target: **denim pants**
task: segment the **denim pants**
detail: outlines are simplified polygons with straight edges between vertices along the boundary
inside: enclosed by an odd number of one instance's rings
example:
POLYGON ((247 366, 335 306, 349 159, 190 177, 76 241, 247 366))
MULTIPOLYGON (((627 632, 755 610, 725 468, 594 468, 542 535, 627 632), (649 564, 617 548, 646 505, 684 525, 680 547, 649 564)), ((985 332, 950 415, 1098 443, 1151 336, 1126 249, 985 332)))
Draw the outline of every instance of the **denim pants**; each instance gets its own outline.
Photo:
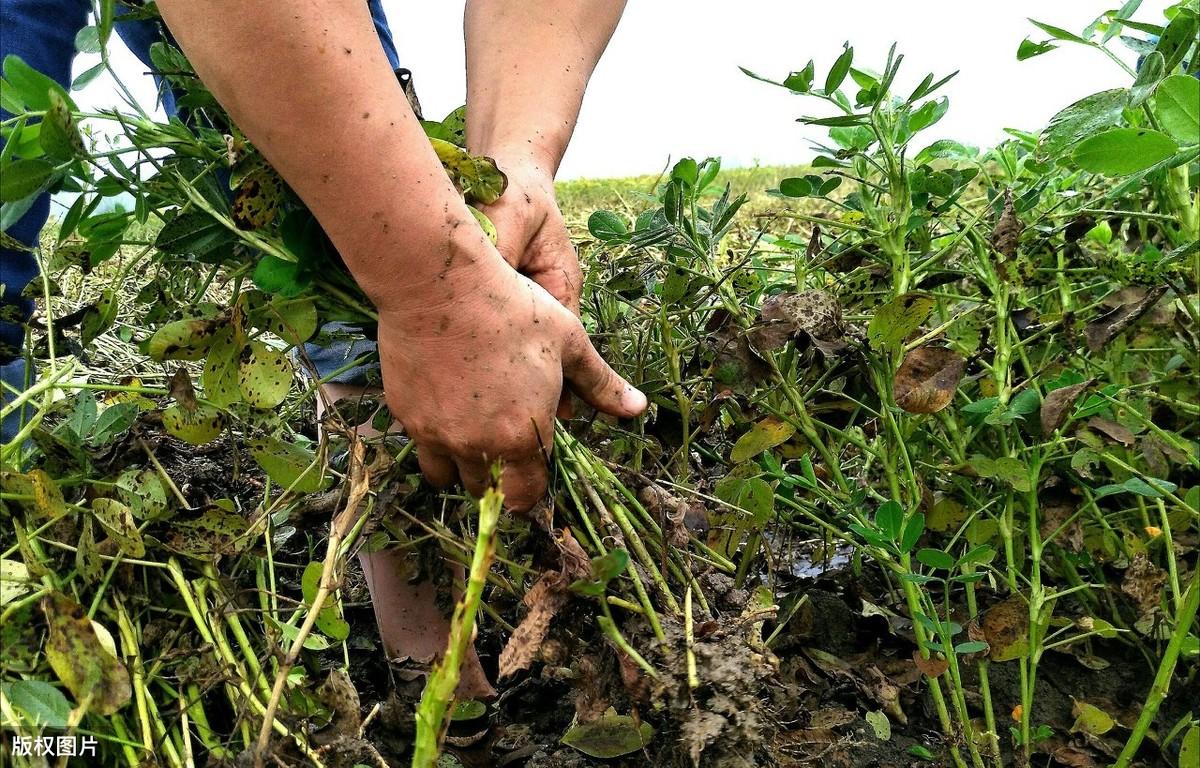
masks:
MULTIPOLYGON (((0 60, 12 54, 69 89, 76 34, 88 24, 91 0, 0 0, 0 60)), ((26 363, 22 353, 25 337, 23 325, 10 319, 29 319, 34 303, 21 295, 27 284, 37 276, 37 264, 32 253, 0 247, 0 380, 17 391, 25 389, 27 376, 26 363)), ((149 56, 149 48, 154 42, 170 38, 160 22, 145 20, 120 20, 118 15, 115 31, 148 70, 155 71, 149 56)), ((306 351, 323 377, 373 349, 374 345, 366 340, 341 340, 324 346, 308 345, 306 351)), ((44 192, 22 217, 6 233, 22 244, 36 247, 50 211, 50 195, 44 192)), ((382 46, 394 70, 398 68, 398 57, 380 0, 364 0, 368 5, 382 46)), ((19 414, 13 414, 0 425, 0 443, 7 442, 19 431, 19 414)), ((156 74, 162 106, 168 115, 176 114, 175 97, 156 74)), ((365 377, 365 370, 354 368, 332 378, 336 381, 355 382, 365 377)), ((0 403, 10 400, 8 388, 0 388, 0 403)), ((0 109, 0 118, 12 117, 0 109)))

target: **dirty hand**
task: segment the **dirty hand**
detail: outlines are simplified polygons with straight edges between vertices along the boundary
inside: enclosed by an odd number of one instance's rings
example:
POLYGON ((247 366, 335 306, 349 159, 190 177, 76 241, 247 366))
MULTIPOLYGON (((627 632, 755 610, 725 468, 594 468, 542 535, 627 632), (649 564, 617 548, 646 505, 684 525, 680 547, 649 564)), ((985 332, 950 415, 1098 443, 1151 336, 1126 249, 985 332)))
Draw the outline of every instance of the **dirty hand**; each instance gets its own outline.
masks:
POLYGON ((555 197, 553 178, 546 170, 530 161, 506 163, 501 159, 501 167, 507 175, 509 183, 504 193, 494 204, 481 208, 495 225, 497 232, 497 249, 510 265, 542 287, 575 314, 579 313, 582 276, 580 265, 555 197))
POLYGON ((544 493, 547 482, 546 454, 553 445, 554 414, 566 381, 575 393, 601 411, 620 417, 633 417, 645 410, 647 398, 608 366, 593 347, 579 319, 540 286, 509 268, 476 228, 474 235, 450 235, 444 270, 420 299, 380 305, 379 348, 388 407, 417 444, 420 468, 433 485, 446 487, 459 478, 470 493, 480 495, 487 485, 493 461, 503 463, 502 489, 508 506, 518 511, 530 508, 544 493))

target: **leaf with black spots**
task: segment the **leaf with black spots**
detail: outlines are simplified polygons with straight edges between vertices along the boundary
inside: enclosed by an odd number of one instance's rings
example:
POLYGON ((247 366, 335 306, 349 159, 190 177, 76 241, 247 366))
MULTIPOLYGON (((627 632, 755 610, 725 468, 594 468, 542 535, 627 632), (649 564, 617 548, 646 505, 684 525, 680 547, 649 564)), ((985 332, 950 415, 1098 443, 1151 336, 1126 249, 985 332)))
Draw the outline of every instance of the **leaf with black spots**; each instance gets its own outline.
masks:
POLYGON ((213 505, 197 518, 188 520, 172 520, 171 533, 166 542, 168 548, 182 555, 206 559, 220 555, 232 555, 238 553, 250 543, 245 536, 250 526, 244 517, 213 505))
POLYGON ((42 121, 39 136, 39 143, 48 158, 58 161, 70 160, 84 151, 83 140, 69 105, 60 93, 52 90, 48 93, 50 105, 42 121))
POLYGON ((211 344, 216 333, 223 325, 217 319, 194 318, 173 321, 157 329, 144 346, 143 350, 153 361, 176 360, 194 361, 202 359, 211 344))
POLYGON ((224 408, 242 400, 239 369, 246 344, 240 331, 233 327, 226 327, 217 333, 208 351, 200 381, 206 399, 217 406, 224 408))
POLYGON ((92 510, 97 520, 125 554, 134 557, 142 557, 145 553, 145 546, 141 534, 138 530, 130 508, 118 500, 109 498, 97 498, 92 501, 92 510))
POLYGON ((242 350, 238 371, 238 385, 242 398, 253 407, 264 409, 274 408, 284 401, 290 389, 293 378, 293 370, 286 354, 270 348, 264 342, 254 341, 242 350))
POLYGON ((735 464, 739 464, 752 458, 785 442, 795 434, 797 428, 789 422, 785 422, 773 416, 769 416, 755 424, 737 440, 730 454, 730 461, 735 464))
POLYGON ((114 714, 130 700, 132 692, 128 671, 115 654, 110 634, 105 642, 98 630, 99 625, 89 619, 83 607, 62 593, 53 592, 42 600, 41 607, 46 616, 49 634, 45 647, 46 657, 51 667, 70 692, 78 705, 88 712, 103 716, 114 714))
POLYGON ((260 291, 249 291, 243 295, 243 307, 251 325, 274 334, 289 344, 297 345, 311 338, 318 328, 318 316, 315 298, 310 297, 286 298, 280 296, 270 297, 260 291))
POLYGON ((1013 259, 1017 254, 1019 239, 1024 227, 1016 215, 1012 191, 1010 189, 1005 191, 1003 210, 991 234, 991 244, 994 250, 1006 260, 1013 259))
POLYGON ((869 322, 867 334, 870 345, 876 349, 894 349, 899 347, 927 318, 935 303, 933 298, 923 294, 910 293, 897 297, 880 308, 869 322))
POLYGON ((115 483, 117 494, 121 501, 128 506, 134 517, 141 520, 156 520, 164 518, 168 510, 167 494, 163 482, 154 468, 129 468, 116 478, 115 483))
POLYGON ((87 308, 81 320, 80 328, 81 342, 82 346, 87 347, 101 334, 106 331, 113 325, 117 318, 119 306, 115 293, 112 289, 103 289, 95 302, 87 308))
POLYGON ((267 164, 260 164, 241 178, 234 192, 231 202, 231 218, 239 229, 252 231, 262 229, 273 223, 280 209, 283 198, 283 182, 275 171, 267 164))
POLYGON ((193 445, 201 445, 216 439, 224 428, 224 416, 218 409, 212 406, 198 404, 193 410, 187 410, 178 403, 164 410, 162 417, 163 424, 168 433, 177 438, 193 445))

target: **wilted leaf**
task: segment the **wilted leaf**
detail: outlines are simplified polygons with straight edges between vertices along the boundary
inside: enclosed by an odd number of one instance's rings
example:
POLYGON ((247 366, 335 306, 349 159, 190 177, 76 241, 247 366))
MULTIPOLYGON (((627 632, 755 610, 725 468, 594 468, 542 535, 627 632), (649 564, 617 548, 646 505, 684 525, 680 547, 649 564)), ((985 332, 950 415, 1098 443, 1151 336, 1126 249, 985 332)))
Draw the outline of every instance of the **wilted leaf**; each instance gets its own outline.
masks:
POLYGON ((491 243, 495 245, 498 239, 498 233, 493 222, 485 213, 473 206, 468 206, 469 211, 491 243))
POLYGON ((514 631, 499 657, 499 677, 503 679, 528 668, 537 656, 553 618, 566 604, 569 597, 563 575, 559 571, 543 573, 521 600, 528 611, 514 631))
POLYGON ((294 492, 302 494, 313 493, 321 489, 324 484, 324 475, 323 468, 316 460, 316 454, 298 444, 284 442, 275 438, 256 438, 246 442, 253 458, 275 483, 284 488, 291 488, 294 492))
POLYGON ((990 648, 990 660, 997 662, 1010 661, 1024 656, 1028 650, 1029 609, 1026 603, 1018 596, 1013 596, 993 606, 983 616, 979 625, 990 648))
POLYGON ((843 321, 841 306, 836 297, 826 291, 813 289, 797 293, 784 293, 771 296, 763 301, 760 311, 760 326, 751 331, 750 340, 758 351, 765 352, 779 349, 789 340, 801 335, 828 356, 845 348, 846 327, 843 321))
POLYGON ((1017 217, 1015 211, 1012 190, 1008 189, 1005 193, 1004 203, 1002 212, 991 234, 991 244, 994 250, 1006 260, 1016 258, 1020 235, 1023 229, 1023 225, 1017 217))
POLYGON ((97 299, 85 312, 80 323, 81 344, 86 347, 92 343, 98 336, 111 327, 117 318, 119 305, 115 293, 112 289, 103 289, 97 299))
POLYGON ((1163 595, 1163 590, 1168 578, 1168 574, 1149 560, 1145 553, 1137 553, 1124 573, 1120 590, 1130 597, 1137 606, 1139 617, 1146 617, 1157 611, 1163 595))
POLYGON ((54 592, 42 600, 41 606, 47 618, 49 634, 45 649, 46 656, 52 668, 80 706, 87 700, 89 712, 103 716, 115 713, 129 701, 132 692, 129 675, 125 667, 101 640, 95 625, 88 617, 83 607, 62 593, 54 592))
POLYGON ((1089 419, 1088 426, 1108 436, 1113 440, 1126 446, 1132 446, 1136 441, 1134 434, 1130 429, 1116 422, 1097 416, 1089 419))
POLYGON ((648 746, 654 734, 654 729, 646 722, 637 723, 632 716, 617 715, 611 708, 605 715, 594 721, 573 726, 562 736, 562 743, 594 758, 609 759, 632 753, 648 746))
POLYGON ((913 350, 905 357, 895 376, 893 384, 893 395, 898 406, 911 413, 930 414, 940 411, 952 402, 965 366, 965 360, 952 350, 931 346, 924 346, 913 350))
POLYGON ((488 205, 495 202, 507 187, 507 178, 491 158, 473 156, 465 150, 449 142, 434 138, 429 139, 440 161, 457 188, 463 193, 468 202, 476 202, 488 205))
POLYGON ((39 136, 39 144, 49 158, 59 161, 68 160, 83 152, 84 145, 70 106, 59 92, 53 89, 48 92, 50 105, 42 121, 39 136))
POLYGON ((255 408, 269 409, 279 405, 286 397, 291 386, 293 378, 293 371, 286 354, 268 347, 264 342, 256 341, 250 343, 249 347, 243 350, 238 372, 239 391, 246 402, 255 408))
POLYGON ((1050 435, 1060 427, 1065 421, 1070 408, 1081 393, 1091 386, 1095 379, 1087 380, 1053 390, 1048 393, 1042 402, 1040 414, 1041 427, 1043 435, 1050 435))
POLYGON ((928 659, 923 658, 919 650, 914 650, 912 654, 913 661, 921 672, 925 675, 931 678, 935 678, 945 673, 949 666, 949 661, 943 657, 940 658, 933 654, 928 659))
POLYGON ((879 308, 869 323, 867 334, 870 345, 876 349, 887 349, 899 347, 912 333, 918 329, 928 316, 935 303, 933 298, 922 294, 908 293, 896 298, 879 308))
POLYGON ((97 498, 92 501, 92 509, 98 522, 119 545, 122 551, 133 557, 142 557, 145 553, 145 546, 141 535, 138 530, 129 507, 117 500, 108 498, 97 498))
POLYGON ((773 416, 769 416, 755 424, 737 440, 730 453, 730 461, 735 464, 739 464, 785 442, 795 434, 797 428, 789 422, 785 422, 773 416))

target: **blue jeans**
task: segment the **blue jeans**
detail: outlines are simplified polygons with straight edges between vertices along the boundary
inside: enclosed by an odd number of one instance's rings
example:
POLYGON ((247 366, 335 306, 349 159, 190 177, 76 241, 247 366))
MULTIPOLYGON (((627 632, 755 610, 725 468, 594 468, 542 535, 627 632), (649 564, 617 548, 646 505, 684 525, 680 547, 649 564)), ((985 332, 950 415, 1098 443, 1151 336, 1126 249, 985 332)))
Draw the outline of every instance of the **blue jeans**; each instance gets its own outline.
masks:
MULTIPOLYGON (((91 2, 87 0, 0 0, 0 60, 14 54, 31 66, 69 89, 76 33, 87 25, 91 2)), ((23 290, 38 274, 36 261, 30 252, 0 247, 0 380, 20 392, 27 386, 28 371, 22 350, 25 338, 24 325, 9 319, 28 320, 34 302, 21 296, 23 290)), ((375 350, 371 341, 346 339, 325 346, 307 345, 306 350, 322 376, 332 373, 358 357, 375 350)), ((155 71, 148 53, 152 43, 170 37, 158 22, 145 20, 128 20, 115 23, 115 30, 130 49, 150 71, 155 71)), ((7 234, 24 244, 35 248, 50 211, 50 195, 44 192, 23 216, 7 230, 7 234)), ((382 46, 394 70, 399 67, 398 56, 380 0, 364 0, 368 5, 382 46)), ((7 442, 19 431, 20 414, 13 414, 0 425, 0 443, 7 442)), ((168 116, 176 114, 175 96, 157 75, 162 104, 168 116)), ((365 380, 367 371, 353 367, 333 379, 348 382, 365 380)), ((10 398, 7 388, 0 388, 0 402, 7 402, 10 398)), ((0 109, 0 118, 12 116, 0 109)))

